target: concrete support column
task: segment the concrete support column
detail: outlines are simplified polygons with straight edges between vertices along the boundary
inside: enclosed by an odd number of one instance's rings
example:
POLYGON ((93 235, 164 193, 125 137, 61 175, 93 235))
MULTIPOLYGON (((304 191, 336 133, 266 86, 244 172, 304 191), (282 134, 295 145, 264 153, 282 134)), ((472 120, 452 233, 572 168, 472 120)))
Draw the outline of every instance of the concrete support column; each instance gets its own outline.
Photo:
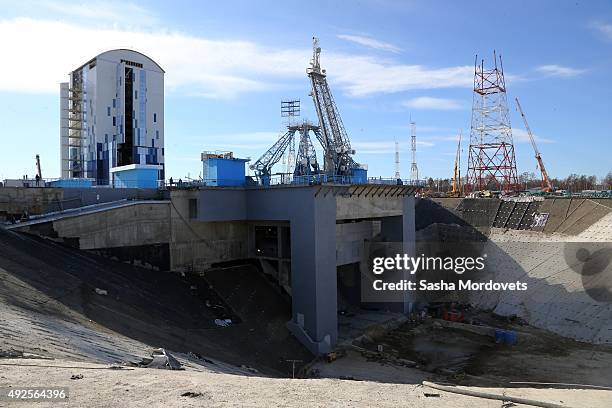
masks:
MULTIPOLYGON (((403 252, 410 256, 415 256, 415 240, 416 236, 415 225, 415 198, 411 196, 407 196, 402 199, 402 216, 385 217, 381 219, 381 238, 387 242, 402 242, 402 248, 403 252)), ((402 293, 403 301, 399 303, 390 303, 386 306, 391 310, 399 311, 405 313, 410 312, 415 299, 414 293, 406 291, 402 293)), ((411 280, 413 277, 407 270, 398 278, 411 280)))
POLYGON ((333 194, 315 197, 310 200, 301 203, 291 221, 292 309, 292 320, 288 324, 289 329, 314 354, 322 354, 331 351, 337 342, 337 287, 336 264, 336 202, 333 194))

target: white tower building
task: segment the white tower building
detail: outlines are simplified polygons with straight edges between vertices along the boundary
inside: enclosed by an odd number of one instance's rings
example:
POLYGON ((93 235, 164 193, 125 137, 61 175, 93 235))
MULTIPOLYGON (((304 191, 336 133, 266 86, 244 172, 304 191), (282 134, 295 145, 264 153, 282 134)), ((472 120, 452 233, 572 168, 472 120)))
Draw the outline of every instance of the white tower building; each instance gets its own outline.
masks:
POLYGON ((60 84, 61 104, 60 146, 61 150, 61 174, 63 179, 83 178, 90 179, 97 185, 111 185, 117 187, 156 187, 158 180, 164 180, 164 70, 152 59, 138 52, 125 49, 118 49, 102 53, 70 73, 70 82, 60 84))

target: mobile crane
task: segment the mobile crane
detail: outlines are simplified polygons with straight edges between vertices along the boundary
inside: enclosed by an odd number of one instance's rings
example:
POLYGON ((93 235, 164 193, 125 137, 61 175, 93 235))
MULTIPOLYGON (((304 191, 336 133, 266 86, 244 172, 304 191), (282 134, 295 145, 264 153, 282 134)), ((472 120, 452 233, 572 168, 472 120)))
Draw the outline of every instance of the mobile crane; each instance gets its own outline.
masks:
POLYGON ((536 143, 526 118, 519 101, 518 98, 515 98, 517 105, 519 111, 521 115, 525 125, 526 130, 528 134, 535 153, 535 157, 537 161, 539 169, 540 169, 542 178, 542 192, 551 192, 554 190, 547 173, 540 153, 537 147, 536 143))

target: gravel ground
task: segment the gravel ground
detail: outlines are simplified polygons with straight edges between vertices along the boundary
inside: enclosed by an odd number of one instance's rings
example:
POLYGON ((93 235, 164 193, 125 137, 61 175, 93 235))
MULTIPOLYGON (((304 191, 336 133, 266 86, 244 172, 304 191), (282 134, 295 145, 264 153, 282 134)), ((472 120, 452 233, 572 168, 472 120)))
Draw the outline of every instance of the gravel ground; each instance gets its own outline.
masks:
MULTIPOLYGON (((448 393, 413 384, 387 384, 368 381, 355 381, 332 379, 285 379, 243 376, 192 370, 173 371, 139 368, 111 370, 108 365, 60 360, 2 359, 0 374, 0 387, 41 386, 69 387, 69 400, 63 403, 37 403, 36 407, 86 407, 130 406, 135 407, 247 406, 368 407, 438 407, 459 408, 502 407, 502 402, 448 393), (428 398, 423 393, 439 394, 428 398), (181 396, 186 393, 192 393, 196 396, 181 396), (70 379, 81 374, 81 379, 70 379)), ((612 400, 612 393, 607 391, 583 390, 524 389, 499 389, 482 388, 478 390, 530 398, 580 408, 609 407, 612 400)))

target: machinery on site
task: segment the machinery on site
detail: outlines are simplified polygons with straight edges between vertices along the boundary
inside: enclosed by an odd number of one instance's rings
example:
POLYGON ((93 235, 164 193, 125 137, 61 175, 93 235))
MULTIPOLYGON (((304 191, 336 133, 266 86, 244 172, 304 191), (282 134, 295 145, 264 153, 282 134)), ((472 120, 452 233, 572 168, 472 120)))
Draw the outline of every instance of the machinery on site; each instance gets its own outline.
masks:
POLYGON ((310 136, 311 132, 315 134, 318 140, 321 136, 321 128, 307 121, 305 121, 300 124, 294 125, 289 125, 287 132, 278 139, 276 143, 261 156, 250 168, 254 171, 256 176, 264 185, 268 185, 273 175, 272 170, 273 166, 280 161, 286 149, 295 143, 295 139, 296 133, 299 134, 300 140, 294 168, 293 176, 296 177, 313 175, 321 173, 317 160, 316 151, 313 146, 310 136))
POLYGON ((292 181, 301 180, 321 182, 362 183, 367 182, 367 173, 365 168, 356 162, 352 157, 356 152, 351 148, 350 140, 327 82, 326 71, 321 68, 320 61, 321 49, 317 38, 313 36, 313 56, 307 71, 311 84, 311 93, 318 118, 318 126, 306 121, 300 124, 288 124, 287 132, 250 167, 263 185, 269 184, 272 176, 272 167, 281 160, 286 150, 294 145, 296 132, 300 134, 300 141, 295 161, 292 181), (311 132, 315 136, 323 151, 324 159, 322 168, 317 164, 316 151, 310 137, 311 132))
POLYGON ((536 160, 539 168, 541 172, 542 182, 542 192, 552 192, 554 189, 551 183, 546 170, 540 153, 535 142, 535 140, 519 101, 518 98, 515 98, 517 105, 519 111, 521 115, 527 132, 534 150, 536 160))
POLYGON ((462 133, 460 130, 458 141, 456 154, 454 164, 453 178, 452 189, 452 195, 456 197, 461 195, 461 177, 460 170, 461 162, 460 164, 461 154, 461 145, 462 133))

